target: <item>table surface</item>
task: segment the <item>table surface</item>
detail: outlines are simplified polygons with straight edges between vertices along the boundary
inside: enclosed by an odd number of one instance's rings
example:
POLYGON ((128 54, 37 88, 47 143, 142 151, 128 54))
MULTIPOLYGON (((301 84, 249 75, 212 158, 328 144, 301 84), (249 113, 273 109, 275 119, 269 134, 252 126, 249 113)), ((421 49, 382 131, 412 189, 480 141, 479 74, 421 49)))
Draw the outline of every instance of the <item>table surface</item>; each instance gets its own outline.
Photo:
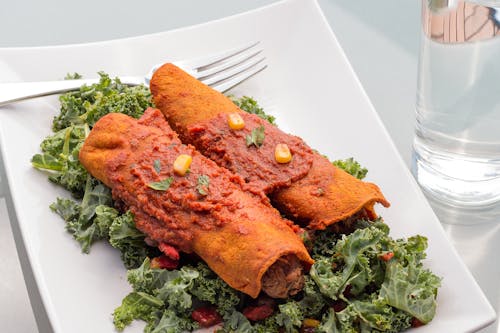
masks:
MULTIPOLYGON (((411 166, 411 149, 414 121, 414 111, 420 31, 419 27, 420 2, 413 0, 359 1, 319 0, 320 5, 352 64, 360 80, 407 165, 411 166)), ((84 5, 80 2, 49 0, 18 0, 2 4, 0 15, 0 47, 56 45, 70 43, 78 43, 112 39, 162 31, 208 21, 262 6, 277 0, 210 0, 158 1, 153 4, 128 0, 87 0, 84 5)), ((499 313, 500 305, 500 262, 497 256, 500 252, 500 218, 483 221, 479 224, 465 225, 477 218, 455 210, 450 210, 433 203, 433 208, 444 226, 448 236, 493 306, 499 313)), ((38 332, 19 262, 4 199, 5 190, 0 179, 0 308, 0 325, 2 332, 38 332)), ((500 333, 499 321, 479 331, 485 333, 500 333)))

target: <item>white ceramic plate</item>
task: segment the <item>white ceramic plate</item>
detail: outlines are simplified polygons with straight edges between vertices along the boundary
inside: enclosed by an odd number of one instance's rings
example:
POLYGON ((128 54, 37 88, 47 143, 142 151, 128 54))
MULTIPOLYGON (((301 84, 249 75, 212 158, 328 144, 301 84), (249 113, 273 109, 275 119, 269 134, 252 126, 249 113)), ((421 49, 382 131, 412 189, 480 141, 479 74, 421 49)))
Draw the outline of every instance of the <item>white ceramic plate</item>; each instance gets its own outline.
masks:
MULTIPOLYGON (((471 332, 494 321, 494 311, 448 241, 437 219, 402 161, 315 1, 288 0, 246 13, 201 25, 147 36, 88 44, 38 48, 0 49, 0 78, 4 81, 18 81, 60 79, 70 72, 78 72, 87 77, 96 76, 96 71, 103 70, 113 75, 141 75, 158 62, 194 57, 236 46, 249 41, 260 40, 268 61, 268 69, 236 89, 234 93, 254 96, 271 114, 275 115, 281 128, 302 137, 313 147, 334 159, 353 156, 370 170, 368 180, 378 184, 393 205, 388 209, 379 208, 379 212, 390 226, 395 237, 423 234, 429 238, 427 266, 443 278, 443 285, 439 292, 437 316, 430 324, 415 331, 422 332, 471 332)), ((64 191, 48 182, 46 175, 30 167, 31 156, 39 151, 39 142, 50 133, 51 120, 59 108, 57 97, 47 97, 0 108, 0 139, 8 184, 16 214, 13 222, 22 261, 29 264, 24 267, 27 280, 36 282, 28 286, 37 315, 43 321, 45 312, 55 332, 114 332, 111 313, 130 289, 117 251, 103 244, 94 245, 89 256, 82 254, 79 246, 64 229, 63 221, 47 208, 57 196, 67 195, 64 191)), ((143 325, 135 324, 125 332, 141 332, 143 325)))

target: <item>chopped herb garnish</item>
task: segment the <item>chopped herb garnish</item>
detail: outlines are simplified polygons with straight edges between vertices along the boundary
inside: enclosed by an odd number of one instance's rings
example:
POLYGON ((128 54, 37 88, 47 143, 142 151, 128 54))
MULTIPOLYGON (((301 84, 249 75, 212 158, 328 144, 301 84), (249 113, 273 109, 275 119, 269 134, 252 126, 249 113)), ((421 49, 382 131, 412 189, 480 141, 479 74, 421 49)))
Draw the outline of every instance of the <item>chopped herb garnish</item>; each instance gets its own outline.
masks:
POLYGON ((264 134, 265 129, 263 125, 260 126, 256 128, 254 128, 251 132, 251 134, 246 136, 246 143, 247 147, 251 147, 249 146, 254 145, 258 148, 259 147, 263 144, 265 136, 265 132, 264 134))
POLYGON ((198 178, 197 182, 198 184, 196 188, 199 194, 203 196, 204 196, 208 195, 208 191, 210 180, 208 176, 206 175, 200 175, 198 178))
POLYGON ((174 180, 173 177, 169 177, 165 179, 157 182, 155 182, 149 183, 148 186, 149 187, 155 190, 161 191, 165 191, 169 188, 173 181, 174 180))
POLYGON ((153 164, 155 171, 159 174, 161 170, 161 163, 159 159, 155 159, 153 164))

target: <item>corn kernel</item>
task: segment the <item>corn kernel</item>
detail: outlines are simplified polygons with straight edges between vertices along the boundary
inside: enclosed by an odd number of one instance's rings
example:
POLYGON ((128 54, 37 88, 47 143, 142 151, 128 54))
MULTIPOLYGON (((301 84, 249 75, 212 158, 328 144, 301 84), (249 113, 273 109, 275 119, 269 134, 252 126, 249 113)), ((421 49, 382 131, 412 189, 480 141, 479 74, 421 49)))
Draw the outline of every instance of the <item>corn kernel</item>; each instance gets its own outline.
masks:
POLYGON ((182 154, 178 156, 174 162, 173 166, 174 170, 175 173, 181 176, 184 176, 188 171, 192 161, 192 157, 190 155, 182 154))
POLYGON ((292 159, 292 155, 287 145, 285 144, 277 144, 275 148, 275 160, 279 163, 287 163, 291 161, 292 159))
POLYGON ((310 318, 306 318, 305 320, 304 318, 303 325, 305 327, 318 327, 320 325, 320 321, 310 318))
POLYGON ((243 129, 245 127, 245 123, 243 119, 240 114, 236 113, 229 113, 227 118, 229 127, 232 129, 237 130, 243 129))

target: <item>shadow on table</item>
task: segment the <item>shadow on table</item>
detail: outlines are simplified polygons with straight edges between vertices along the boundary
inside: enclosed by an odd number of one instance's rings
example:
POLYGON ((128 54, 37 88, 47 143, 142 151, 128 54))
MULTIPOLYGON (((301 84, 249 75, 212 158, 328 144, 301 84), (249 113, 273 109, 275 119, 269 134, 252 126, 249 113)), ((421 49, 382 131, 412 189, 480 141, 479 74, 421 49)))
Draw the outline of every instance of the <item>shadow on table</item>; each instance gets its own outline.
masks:
MULTIPOLYGON (((500 261, 499 257, 500 253, 500 204, 487 210, 459 209, 455 207, 450 207, 439 203, 428 197, 430 203, 433 208, 450 240, 469 269, 498 315, 500 311, 500 261)), ((498 322, 498 318, 496 323, 479 332, 486 333, 492 333, 497 332, 498 322)))

